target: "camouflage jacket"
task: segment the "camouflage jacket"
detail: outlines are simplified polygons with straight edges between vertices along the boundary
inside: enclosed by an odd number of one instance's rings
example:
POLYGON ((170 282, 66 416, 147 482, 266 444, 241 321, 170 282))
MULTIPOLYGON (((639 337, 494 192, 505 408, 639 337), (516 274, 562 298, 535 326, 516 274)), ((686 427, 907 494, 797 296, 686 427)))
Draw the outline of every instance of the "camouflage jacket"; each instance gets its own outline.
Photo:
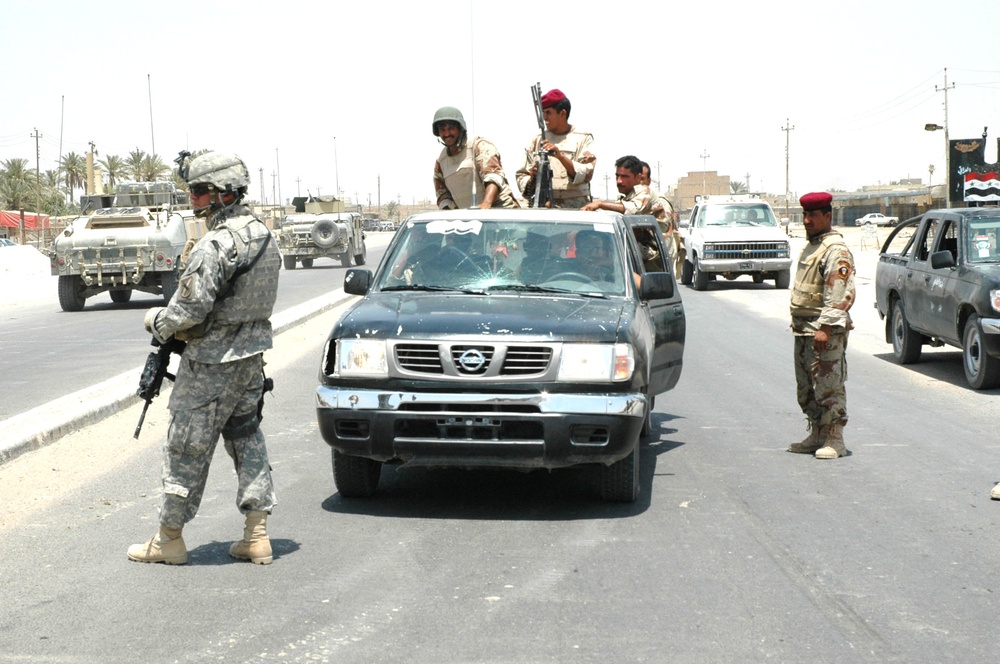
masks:
POLYGON ((642 184, 636 184, 630 192, 626 195, 619 195, 618 202, 623 204, 624 208, 624 214, 629 215, 641 215, 650 214, 653 198, 650 188, 642 184))
POLYGON ((231 212, 220 217, 213 229, 200 239, 193 249, 181 276, 177 291, 166 308, 155 316, 155 334, 162 342, 173 336, 188 342, 184 354, 185 358, 208 364, 222 363, 244 358, 260 353, 272 346, 272 327, 269 319, 277 296, 280 253, 273 235, 252 269, 240 275, 239 270, 249 265, 262 250, 264 239, 270 235, 268 228, 241 206, 236 206, 231 212))
MULTIPOLYGON (((574 177, 570 178, 568 172, 559 160, 552 155, 549 159, 553 175, 553 196, 557 200, 590 196, 590 183, 593 177, 596 159, 593 149, 593 134, 578 131, 571 125, 569 133, 563 134, 545 133, 545 137, 562 152, 571 155, 575 173, 574 177)), ((521 168, 516 171, 516 181, 520 190, 527 199, 532 197, 534 189, 534 182, 529 170, 538 162, 537 152, 541 139, 541 134, 535 136, 525 149, 525 161, 521 168)))
POLYGON ((839 233, 831 231, 809 240, 800 255, 794 283, 791 294, 791 313, 793 334, 801 336, 812 336, 821 326, 825 325, 846 331, 852 329, 853 325, 849 312, 856 298, 854 279, 855 267, 853 256, 839 233))
POLYGON ((438 208, 443 209, 467 208, 472 206, 474 176, 477 195, 477 204, 482 202, 487 184, 494 184, 500 189, 493 202, 493 207, 513 208, 517 206, 503 170, 499 151, 492 142, 477 136, 472 142, 473 150, 469 149, 468 140, 463 140, 456 155, 449 155, 447 148, 443 148, 434 165, 434 186, 438 208))

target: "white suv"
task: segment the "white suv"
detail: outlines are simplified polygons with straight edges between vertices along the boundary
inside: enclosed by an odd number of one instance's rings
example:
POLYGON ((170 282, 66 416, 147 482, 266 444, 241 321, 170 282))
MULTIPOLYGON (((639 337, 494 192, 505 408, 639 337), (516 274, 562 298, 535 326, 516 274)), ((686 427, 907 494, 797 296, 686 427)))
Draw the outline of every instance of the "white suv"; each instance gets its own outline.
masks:
POLYGON ((791 258, 788 239, 767 202, 759 198, 745 195, 736 196, 698 197, 688 222, 681 224, 686 250, 686 259, 682 268, 681 283, 693 286, 695 290, 705 290, 710 282, 720 275, 731 281, 742 275, 750 275, 756 284, 772 278, 777 289, 788 289, 790 281, 791 258))

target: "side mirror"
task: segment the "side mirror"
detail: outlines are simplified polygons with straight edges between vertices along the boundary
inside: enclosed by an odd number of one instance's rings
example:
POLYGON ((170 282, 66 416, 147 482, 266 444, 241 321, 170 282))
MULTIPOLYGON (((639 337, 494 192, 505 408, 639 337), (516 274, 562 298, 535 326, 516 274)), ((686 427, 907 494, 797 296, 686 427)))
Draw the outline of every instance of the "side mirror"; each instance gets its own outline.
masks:
POLYGON ((641 300, 649 300, 668 299, 673 297, 674 293, 674 278, 670 273, 664 272, 650 272, 643 275, 640 282, 639 291, 639 296, 641 300))
POLYGON ((373 276, 371 271, 367 269, 353 268, 346 272, 344 284, 344 291, 349 294, 354 295, 366 295, 370 289, 373 276))
POLYGON ((932 269, 938 269, 956 267, 955 258, 950 251, 946 250, 935 252, 930 256, 930 261, 932 269))

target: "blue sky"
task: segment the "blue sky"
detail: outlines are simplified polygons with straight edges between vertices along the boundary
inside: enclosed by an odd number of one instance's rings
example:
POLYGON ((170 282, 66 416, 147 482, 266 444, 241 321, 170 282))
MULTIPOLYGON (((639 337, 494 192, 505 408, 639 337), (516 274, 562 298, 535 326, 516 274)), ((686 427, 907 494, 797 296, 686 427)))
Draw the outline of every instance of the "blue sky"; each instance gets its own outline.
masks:
POLYGON ((785 123, 790 121, 789 182, 792 193, 928 177, 928 164, 935 164, 934 183, 944 174, 944 132, 924 132, 925 123, 944 124, 944 69, 948 70, 948 121, 951 138, 977 137, 991 125, 986 158, 994 161, 1000 128, 1000 70, 993 28, 970 23, 972 15, 931 0, 815 3, 778 1, 697 3, 524 1, 300 2, 74 2, 1 0, 9 63, 0 76, 7 98, 0 113, 0 160, 17 157, 35 161, 34 129, 40 132, 41 169, 55 168, 60 151, 84 153, 93 140, 101 157, 152 147, 169 163, 179 149, 233 150, 242 156, 252 172, 251 196, 271 200, 279 185, 282 197, 336 190, 367 204, 399 197, 406 203, 433 197, 431 167, 440 148, 431 134, 431 119, 438 106, 458 105, 476 133, 497 143, 511 178, 536 127, 530 96, 531 84, 561 88, 573 102, 572 122, 594 134, 599 158, 593 193, 614 195, 613 161, 630 152, 649 162, 666 185, 703 166, 751 183, 751 189, 781 194, 785 188, 785 123))

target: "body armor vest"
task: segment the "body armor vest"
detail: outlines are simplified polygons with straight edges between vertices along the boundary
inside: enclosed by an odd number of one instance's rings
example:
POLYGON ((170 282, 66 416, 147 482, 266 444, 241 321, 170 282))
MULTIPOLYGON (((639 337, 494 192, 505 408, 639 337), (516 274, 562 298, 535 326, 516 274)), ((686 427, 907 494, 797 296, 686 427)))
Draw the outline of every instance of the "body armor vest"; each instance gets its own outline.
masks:
POLYGON ((820 242, 807 245, 800 256, 795 279, 791 296, 791 313, 792 317, 813 318, 819 317, 823 309, 823 294, 826 276, 823 272, 825 255, 830 247, 845 244, 842 235, 834 231, 826 234, 820 242))
POLYGON ((281 257, 273 238, 263 247, 270 230, 254 217, 241 215, 227 219, 217 227, 216 231, 228 231, 233 239, 237 256, 236 260, 237 272, 230 280, 228 291, 216 304, 213 315, 215 325, 229 325, 270 319, 276 297, 281 257), (240 267, 249 265, 263 248, 263 254, 246 273, 239 274, 240 267))

